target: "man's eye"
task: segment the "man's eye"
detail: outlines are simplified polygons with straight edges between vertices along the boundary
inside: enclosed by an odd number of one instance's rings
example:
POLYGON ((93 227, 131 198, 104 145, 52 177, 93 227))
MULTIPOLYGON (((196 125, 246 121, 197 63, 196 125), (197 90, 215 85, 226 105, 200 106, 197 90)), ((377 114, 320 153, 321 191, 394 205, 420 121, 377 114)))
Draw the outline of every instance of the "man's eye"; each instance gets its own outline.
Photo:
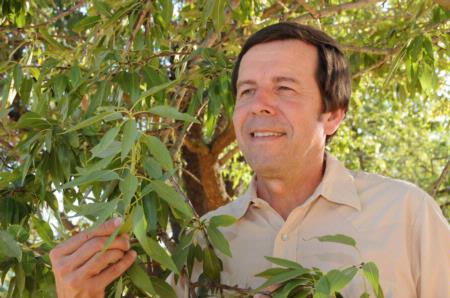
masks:
POLYGON ((240 94, 240 96, 242 96, 249 95, 253 93, 254 89, 247 89, 243 90, 240 94))
POLYGON ((286 90, 290 91, 294 90, 292 88, 285 86, 280 86, 279 85, 278 90, 282 91, 286 91, 286 90))

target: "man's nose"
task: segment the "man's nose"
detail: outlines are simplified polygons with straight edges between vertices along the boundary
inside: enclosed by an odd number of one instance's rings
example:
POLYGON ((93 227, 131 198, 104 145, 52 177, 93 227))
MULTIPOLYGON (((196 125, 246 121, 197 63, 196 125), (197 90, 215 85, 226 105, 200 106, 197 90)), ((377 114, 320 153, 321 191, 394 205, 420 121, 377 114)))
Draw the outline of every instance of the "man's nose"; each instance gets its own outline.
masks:
POLYGON ((253 100, 252 111, 253 114, 258 115, 271 115, 275 114, 275 105, 276 101, 274 100, 274 96, 269 92, 266 90, 261 90, 261 89, 256 91, 255 96, 253 100))

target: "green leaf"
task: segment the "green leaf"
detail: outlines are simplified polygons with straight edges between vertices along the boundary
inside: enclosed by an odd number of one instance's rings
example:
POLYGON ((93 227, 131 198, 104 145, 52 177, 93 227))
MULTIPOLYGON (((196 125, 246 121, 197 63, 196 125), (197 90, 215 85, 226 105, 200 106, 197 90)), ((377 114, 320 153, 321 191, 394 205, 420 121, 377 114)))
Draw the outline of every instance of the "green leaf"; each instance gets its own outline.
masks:
POLYGON ((154 114, 162 117, 171 118, 176 120, 180 120, 190 122, 199 123, 199 121, 192 116, 188 114, 179 112, 174 108, 169 106, 165 106, 159 105, 161 106, 157 106, 150 108, 149 113, 154 114))
POLYGON ((140 96, 141 91, 140 88, 140 78, 138 74, 134 72, 130 74, 128 85, 129 84, 131 100, 134 104, 136 101, 140 96))
POLYGON ((119 234, 121 230, 121 228, 118 228, 114 230, 114 231, 108 238, 105 242, 102 248, 101 253, 103 253, 109 248, 112 243, 116 238, 119 234))
POLYGON ((73 31, 79 33, 82 31, 84 31, 92 27, 97 24, 101 20, 100 16, 87 16, 75 24, 72 28, 73 31))
POLYGON ((23 265, 19 263, 14 266, 15 271, 16 285, 14 291, 14 297, 23 297, 23 293, 25 288, 26 274, 22 266, 23 265))
POLYGON ((113 214, 117 207, 118 199, 116 199, 106 202, 101 202, 86 204, 78 206, 72 205, 71 208, 76 211, 78 215, 85 216, 92 219, 96 219, 94 227, 102 223, 113 214))
POLYGON ((40 37, 46 41, 47 42, 47 46, 51 46, 48 49, 51 51, 53 47, 53 50, 61 51, 65 51, 66 50, 65 47, 58 42, 47 32, 46 28, 43 28, 43 27, 39 29, 40 37))
POLYGON ((157 294, 154 288, 151 280, 147 273, 141 266, 136 263, 134 263, 131 268, 127 270, 127 274, 130 278, 133 284, 140 290, 148 295, 156 296, 157 294))
POLYGON ((24 242, 28 239, 30 235, 30 231, 22 226, 21 225, 13 224, 12 224, 7 227, 7 231, 19 242, 23 243, 24 242))
POLYGON ((263 271, 255 275, 257 277, 262 277, 266 279, 268 279, 278 274, 290 271, 290 268, 282 268, 276 267, 278 268, 270 268, 263 271))
POLYGON ((225 4, 226 4, 225 0, 214 0, 214 6, 212 14, 212 17, 213 23, 217 33, 220 34, 222 30, 225 20, 225 4))
POLYGON ((139 100, 141 100, 153 95, 179 82, 176 80, 172 81, 166 82, 165 83, 155 86, 151 87, 151 88, 144 92, 140 95, 139 100))
POLYGON ((383 292, 379 283, 379 272, 377 267, 374 262, 369 262, 364 264, 363 263, 362 270, 363 268, 363 273, 364 275, 371 285, 375 294, 377 298, 381 298, 385 296, 384 295, 383 292))
POLYGON ((14 67, 13 74, 14 82, 17 92, 20 92, 20 90, 22 82, 23 76, 23 72, 20 64, 16 64, 14 67))
POLYGON ((99 171, 95 171, 90 173, 86 175, 81 176, 74 179, 69 182, 65 183, 61 188, 64 189, 91 183, 99 181, 107 181, 116 180, 120 179, 120 178, 116 172, 109 170, 101 170, 99 171))
POLYGON ((71 68, 68 75, 69 81, 71 84, 73 88, 77 86, 80 81, 81 75, 81 71, 78 65, 75 65, 71 67, 71 68))
POLYGON ((220 261, 212 249, 208 247, 205 247, 203 251, 203 271, 210 279, 214 281, 218 281, 220 279, 220 275, 221 267, 220 261))
POLYGON ((186 203, 181 195, 168 185, 161 181, 155 180, 150 183, 151 187, 155 190, 158 195, 172 207, 176 209, 185 215, 190 218, 194 215, 190 207, 186 203))
POLYGON ((129 152, 132 148, 135 142, 139 135, 139 133, 137 129, 137 124, 135 120, 134 119, 130 119, 125 122, 123 132, 123 138, 121 148, 121 158, 122 162, 125 159, 129 152))
POLYGON ((123 287, 123 279, 124 278, 120 277, 117 282, 115 286, 115 291, 114 298, 120 298, 122 297, 123 287))
POLYGON ((93 164, 88 166, 84 168, 76 167, 77 172, 81 175, 86 175, 92 172, 104 169, 106 167, 111 163, 114 157, 115 156, 111 155, 107 157, 99 160, 93 164))
POLYGON ((150 276, 150 278, 156 293, 162 298, 177 298, 177 296, 174 290, 168 283, 163 280, 160 279, 153 276, 150 276))
POLYGON ((228 242, 224 236, 216 227, 217 226, 209 225, 207 228, 207 233, 210 240, 212 244, 215 248, 219 250, 226 255, 230 257, 232 257, 232 255, 229 244, 228 242))
POLYGON ((330 285, 326 276, 322 276, 315 284, 315 294, 314 292, 313 298, 329 298, 331 293, 330 285))
POLYGON ((121 113, 119 112, 114 112, 108 111, 95 116, 90 118, 83 121, 71 128, 65 131, 64 132, 64 133, 68 133, 74 131, 84 128, 96 123, 109 117, 121 118, 121 113))
POLYGON ((326 275, 326 277, 328 280, 330 287, 330 292, 332 293, 337 292, 345 288, 349 282, 353 279, 359 269, 355 266, 352 266, 341 271, 339 270, 333 270, 329 271, 326 275))
POLYGON ((125 202, 125 207, 129 207, 128 206, 138 187, 138 180, 133 174, 129 173, 128 173, 126 177, 122 180, 121 180, 119 184, 119 188, 122 193, 124 202, 125 202))
POLYGON ((92 155, 92 157, 96 157, 103 156, 105 155, 101 153, 104 153, 106 149, 108 149, 116 137, 120 129, 120 127, 114 127, 110 129, 105 133, 105 134, 97 145, 91 149, 92 155))
MULTIPOLYGON (((275 294, 271 297, 276 298, 288 298, 290 293, 296 288, 303 284, 305 282, 297 280, 292 280, 283 285, 280 289, 277 289, 275 294)), ((298 298, 297 295, 294 297, 298 298)))
POLYGON ((52 127, 52 124, 46 119, 40 115, 36 113, 32 112, 28 112, 24 114, 20 117, 20 118, 16 125, 17 128, 23 128, 38 129, 42 130, 43 129, 47 129, 52 127))
POLYGON ((266 256, 265 257, 266 259, 272 263, 273 263, 280 266, 293 269, 305 269, 304 267, 297 263, 293 261, 281 258, 266 256))
POLYGON ((338 243, 351 246, 354 247, 356 247, 356 241, 352 238, 348 236, 341 234, 336 234, 334 235, 324 235, 326 236, 317 237, 317 239, 321 242, 331 242, 338 243))
POLYGON ((310 272, 308 270, 304 268, 303 268, 301 269, 291 269, 288 271, 280 273, 272 277, 265 282, 256 289, 254 290, 257 292, 270 286, 275 284, 279 284, 289 280, 292 279, 296 278, 303 275, 310 272))
POLYGON ((429 90, 433 88, 433 82, 434 70, 434 66, 432 66, 428 64, 423 64, 422 67, 422 71, 419 76, 419 80, 422 88, 424 90, 429 90))
POLYGON ((154 179, 159 179, 161 178, 163 174, 162 169, 159 162, 158 162, 154 159, 150 157, 145 157, 143 160, 143 166, 148 175, 154 179))
POLYGON ((53 240, 54 236, 50 226, 47 222, 39 218, 33 216, 32 220, 33 226, 36 231, 43 241, 48 242, 54 241, 53 240))
POLYGON ((19 245, 12 236, 8 232, 0 230, 0 262, 2 262, 10 258, 15 258, 20 262, 21 262, 22 256, 22 251, 19 245))
POLYGON ((211 226, 217 227, 221 226, 225 227, 229 226, 233 224, 237 221, 237 218, 234 217, 229 215, 218 215, 211 217, 211 218, 209 222, 211 226))
POLYGON ((165 145, 161 142, 159 138, 152 136, 144 136, 144 141, 147 147, 150 152, 154 157, 161 165, 163 168, 170 171, 173 170, 173 163, 170 154, 165 145))
POLYGON ((33 79, 29 78, 24 78, 21 85, 19 93, 22 98, 22 101, 23 99, 24 103, 29 103, 30 93, 33 86, 33 79))
POLYGON ((188 232, 183 234, 182 234, 174 252, 172 256, 175 264, 176 264, 178 269, 181 270, 181 269, 187 261, 188 256, 190 248, 192 244, 194 234, 195 230, 192 230, 188 232))
POLYGON ((151 192, 150 194, 144 196, 142 200, 143 200, 143 205, 145 217, 148 225, 148 229, 151 234, 156 234, 158 221, 158 216, 157 212, 158 204, 158 199, 155 193, 151 192))
POLYGON ((165 249, 160 246, 158 242, 151 238, 147 236, 146 231, 146 223, 142 208, 141 206, 137 206, 135 210, 135 216, 134 216, 137 220, 133 230, 136 237, 144 250, 148 256, 160 263, 163 267, 167 268, 176 273, 179 274, 178 268, 176 266, 171 257, 165 249))

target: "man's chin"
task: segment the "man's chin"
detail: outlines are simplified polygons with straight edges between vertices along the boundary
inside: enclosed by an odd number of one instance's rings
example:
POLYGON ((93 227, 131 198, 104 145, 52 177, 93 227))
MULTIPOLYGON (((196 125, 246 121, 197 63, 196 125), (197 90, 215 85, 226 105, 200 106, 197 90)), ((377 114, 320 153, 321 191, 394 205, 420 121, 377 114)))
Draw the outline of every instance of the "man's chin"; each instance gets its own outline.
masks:
POLYGON ((271 176, 278 173, 278 172, 282 171, 284 164, 275 157, 269 157, 267 158, 260 158, 249 161, 248 162, 253 171, 258 175, 263 176, 271 176))

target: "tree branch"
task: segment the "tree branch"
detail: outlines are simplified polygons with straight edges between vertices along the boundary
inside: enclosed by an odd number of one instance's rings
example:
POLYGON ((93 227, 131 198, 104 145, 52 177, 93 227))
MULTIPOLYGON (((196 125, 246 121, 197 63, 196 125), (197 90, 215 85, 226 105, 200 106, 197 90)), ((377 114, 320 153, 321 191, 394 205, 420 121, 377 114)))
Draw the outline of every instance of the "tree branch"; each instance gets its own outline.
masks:
POLYGON ((217 156, 230 144, 235 140, 235 134, 233 124, 230 122, 225 130, 219 135, 217 137, 212 143, 211 152, 213 155, 217 156))
POLYGON ((146 5, 145 9, 141 12, 138 22, 137 22, 130 38, 127 45, 126 49, 128 52, 130 48, 140 28, 144 22, 146 15, 149 13, 150 9, 150 5, 146 5))
POLYGON ((351 76, 353 77, 351 78, 356 78, 361 76, 366 73, 378 68, 382 66, 389 61, 390 58, 396 54, 403 48, 402 46, 398 46, 385 55, 385 57, 379 61, 368 67, 364 69, 359 71, 351 76))
POLYGON ((227 152, 218 162, 221 167, 227 163, 234 155, 240 151, 240 149, 237 145, 236 147, 227 152))
MULTIPOLYGON (((340 13, 343 11, 355 9, 359 9, 375 4, 379 2, 383 2, 383 0, 361 0, 330 7, 317 11, 316 10, 317 14, 313 17, 310 12, 307 13, 293 19, 291 20, 298 22, 305 21, 313 19, 317 19, 330 16, 336 14, 340 13)), ((300 1, 300 3, 304 1, 300 1)))
MULTIPOLYGON (((224 290, 230 290, 238 293, 242 295, 248 295, 251 289, 249 287, 248 289, 240 288, 237 286, 231 286, 223 284, 213 283, 206 285, 210 288, 216 288, 224 290)), ((205 286, 205 284, 204 283, 196 282, 190 282, 190 284, 189 285, 191 289, 195 289, 197 287, 205 286)))
POLYGON ((298 0, 297 2, 309 13, 312 18, 316 19, 320 18, 320 14, 308 4, 307 4, 305 0, 298 0))
POLYGON ((189 150, 189 151, 201 154, 209 154, 209 150, 208 146, 201 141, 196 139, 188 138, 190 137, 185 137, 184 140, 184 144, 189 150))
POLYGON ((392 49, 372 48, 370 47, 361 47, 350 45, 341 45, 341 49, 353 52, 361 52, 370 54, 381 55, 385 55, 389 54, 394 50, 392 49))
POLYGON ((430 194, 434 198, 440 186, 446 177, 450 170, 450 158, 440 175, 437 181, 435 182, 431 191, 430 194))
POLYGON ((84 4, 85 0, 80 0, 77 4, 66 11, 56 16, 45 22, 30 26, 21 28, 11 27, 0 27, 0 32, 5 31, 22 31, 26 29, 33 29, 43 27, 45 27, 52 24, 65 17, 73 13, 74 12, 84 4))

